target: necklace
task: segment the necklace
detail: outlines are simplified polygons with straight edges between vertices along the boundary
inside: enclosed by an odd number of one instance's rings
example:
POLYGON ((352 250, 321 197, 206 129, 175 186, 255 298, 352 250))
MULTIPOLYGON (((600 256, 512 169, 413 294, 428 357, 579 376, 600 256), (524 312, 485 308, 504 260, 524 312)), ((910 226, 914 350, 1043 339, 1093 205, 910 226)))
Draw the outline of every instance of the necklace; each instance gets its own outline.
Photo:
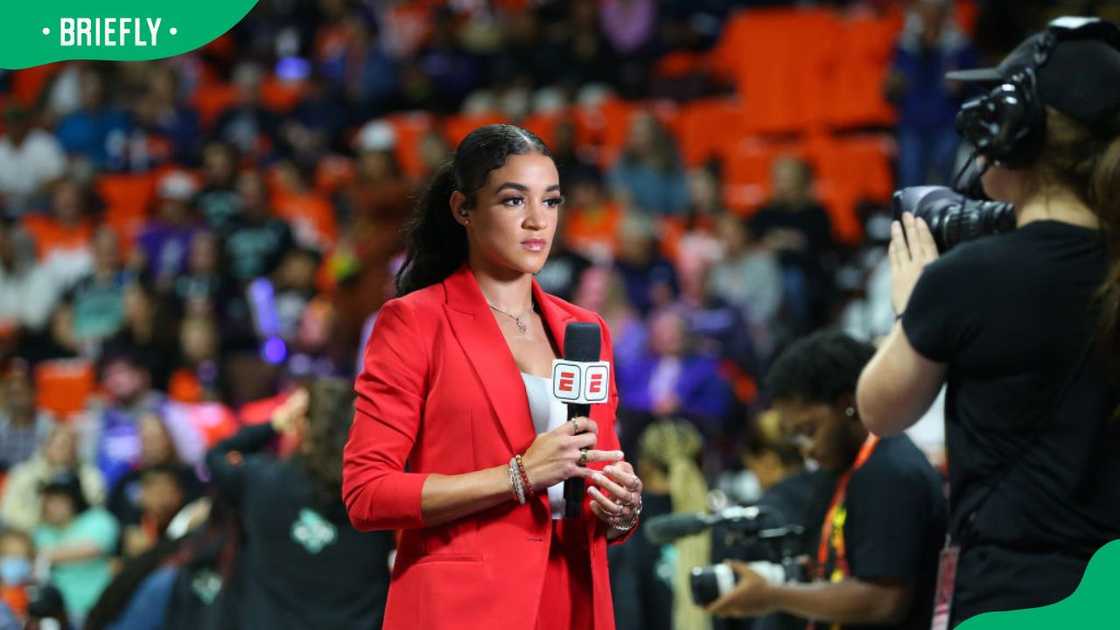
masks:
POLYGON ((490 308, 514 320, 521 335, 527 334, 528 325, 527 321, 523 321, 523 317, 527 319, 532 312, 532 307, 525 313, 519 316, 505 311, 494 306, 487 301, 490 308))

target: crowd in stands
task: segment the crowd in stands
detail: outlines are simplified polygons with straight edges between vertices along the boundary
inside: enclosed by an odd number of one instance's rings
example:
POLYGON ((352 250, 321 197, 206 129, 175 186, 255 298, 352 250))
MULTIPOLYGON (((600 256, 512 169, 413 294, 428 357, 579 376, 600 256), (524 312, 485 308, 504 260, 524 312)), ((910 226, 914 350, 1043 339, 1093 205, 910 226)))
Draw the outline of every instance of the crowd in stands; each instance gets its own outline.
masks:
MULTIPOLYGON (((290 391, 317 378, 353 378, 361 344, 380 304, 392 294, 403 223, 424 180, 472 128, 498 120, 519 123, 545 139, 559 167, 567 203, 551 259, 538 278, 545 289, 603 314, 613 332, 624 448, 652 471, 664 469, 666 435, 684 435, 692 446, 673 446, 701 465, 704 477, 744 500, 758 497, 761 455, 744 448, 768 402, 762 383, 769 361, 792 339, 835 324, 864 339, 876 339, 893 325, 885 276, 890 194, 897 185, 949 180, 958 153, 951 115, 963 94, 939 77, 980 59, 967 34, 992 6, 937 0, 792 3, 720 0, 398 0, 263 0, 234 30, 198 51, 161 61, 113 64, 78 61, 0 73, 0 368, 0 527, 0 628, 11 618, 54 614, 83 627, 159 627, 123 624, 123 612, 153 588, 166 596, 147 611, 149 622, 175 610, 178 626, 204 627, 214 619, 175 606, 181 588, 206 602, 247 594, 232 587, 240 565, 229 533, 240 518, 236 501, 213 500, 215 472, 206 454, 245 427, 268 424, 290 391), (164 571, 169 561, 191 569, 187 587, 164 571), (638 441, 647 425, 661 433, 638 441)), ((328 511, 300 531, 334 531, 328 511)), ((286 437, 278 452, 298 451, 286 437)))

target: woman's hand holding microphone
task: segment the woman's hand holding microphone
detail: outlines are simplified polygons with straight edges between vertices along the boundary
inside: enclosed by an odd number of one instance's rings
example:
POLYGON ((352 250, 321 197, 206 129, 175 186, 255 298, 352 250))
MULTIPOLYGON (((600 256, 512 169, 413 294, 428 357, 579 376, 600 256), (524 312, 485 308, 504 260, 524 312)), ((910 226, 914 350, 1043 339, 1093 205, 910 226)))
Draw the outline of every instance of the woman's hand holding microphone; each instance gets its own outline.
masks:
POLYGON ((590 480, 596 485, 587 488, 592 500, 591 509, 596 516, 611 525, 613 530, 619 534, 633 527, 641 510, 641 496, 642 484, 629 463, 624 461, 622 451, 594 450, 598 437, 598 425, 587 417, 576 417, 552 431, 538 435, 522 458, 526 473, 533 490, 538 492, 570 478, 579 477, 590 480), (609 464, 601 472, 587 468, 587 464, 602 462, 609 464))

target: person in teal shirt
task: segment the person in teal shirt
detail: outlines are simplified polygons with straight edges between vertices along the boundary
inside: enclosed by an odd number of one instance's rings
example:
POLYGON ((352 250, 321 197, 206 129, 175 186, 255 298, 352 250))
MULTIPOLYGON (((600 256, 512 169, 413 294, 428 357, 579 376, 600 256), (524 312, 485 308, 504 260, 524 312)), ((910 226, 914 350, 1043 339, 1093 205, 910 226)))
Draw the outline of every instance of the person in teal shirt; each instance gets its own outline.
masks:
POLYGON ((42 523, 34 531, 33 536, 36 547, 51 566, 50 580, 61 592, 71 619, 78 622, 88 613, 112 578, 110 558, 118 536, 119 527, 113 516, 102 508, 89 506, 82 493, 80 482, 73 473, 65 472, 52 477, 42 488, 42 523))

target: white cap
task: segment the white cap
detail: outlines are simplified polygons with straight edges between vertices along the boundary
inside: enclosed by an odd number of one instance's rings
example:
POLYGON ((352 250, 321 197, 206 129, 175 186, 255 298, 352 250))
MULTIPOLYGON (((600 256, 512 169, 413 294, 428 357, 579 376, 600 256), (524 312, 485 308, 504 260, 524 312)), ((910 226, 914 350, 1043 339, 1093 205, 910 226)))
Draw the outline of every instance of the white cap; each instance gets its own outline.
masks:
POLYGON ((160 198, 169 199, 179 201, 189 201, 194 195, 197 190, 197 186, 194 179, 187 173, 183 171, 171 171, 161 178, 158 185, 158 194, 160 198))
POLYGON ((396 136, 395 131, 391 124, 383 120, 375 119, 365 124, 359 131, 355 139, 356 148, 360 151, 385 151, 393 149, 396 143, 396 136))

